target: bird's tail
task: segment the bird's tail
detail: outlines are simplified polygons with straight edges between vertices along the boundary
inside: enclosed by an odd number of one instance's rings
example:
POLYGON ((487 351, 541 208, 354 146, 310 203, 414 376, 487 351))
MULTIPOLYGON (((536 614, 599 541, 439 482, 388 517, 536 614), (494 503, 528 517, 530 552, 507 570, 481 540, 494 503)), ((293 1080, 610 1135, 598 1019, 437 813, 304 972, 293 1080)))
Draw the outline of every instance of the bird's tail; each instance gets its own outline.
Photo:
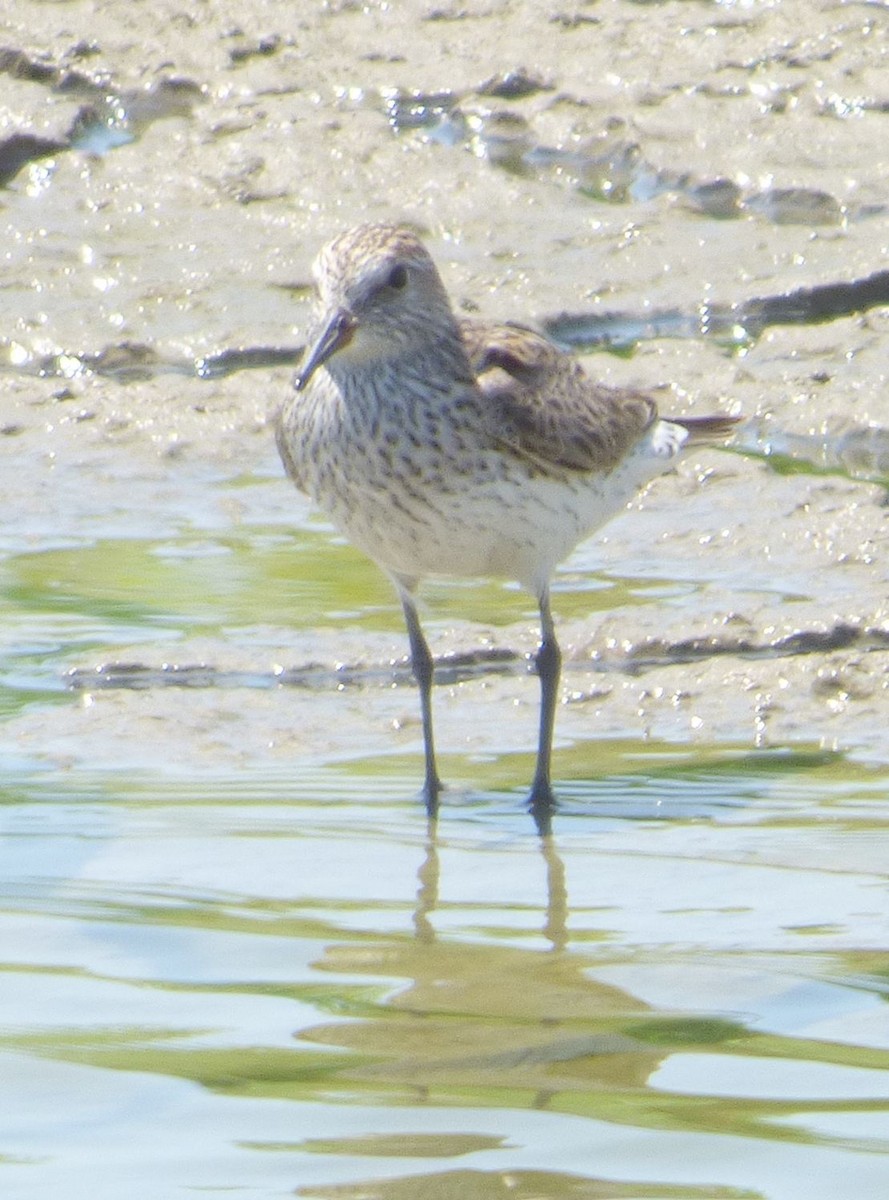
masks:
POLYGON ((734 432, 734 428, 743 418, 739 416, 723 414, 709 416, 695 417, 671 417, 667 419, 671 422, 685 429, 688 435, 688 440, 687 444, 723 440, 727 438, 734 432))

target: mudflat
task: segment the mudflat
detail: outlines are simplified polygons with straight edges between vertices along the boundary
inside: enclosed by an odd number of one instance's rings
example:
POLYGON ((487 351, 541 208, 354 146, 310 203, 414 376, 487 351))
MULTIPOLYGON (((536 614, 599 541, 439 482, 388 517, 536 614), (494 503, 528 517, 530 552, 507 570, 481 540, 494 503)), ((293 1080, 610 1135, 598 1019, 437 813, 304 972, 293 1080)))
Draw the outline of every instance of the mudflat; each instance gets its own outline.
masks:
MULTIPOLYGON (((0 217, 5 242, 0 337, 0 499, 7 556, 104 539, 165 538, 184 526, 318 529, 277 465, 268 419, 288 391, 311 315, 309 265, 319 246, 338 230, 362 220, 405 221, 423 235, 462 311, 567 330, 579 315, 577 347, 591 376, 653 390, 665 413, 739 412, 747 418, 733 451, 700 450, 571 560, 564 588, 588 570, 676 583, 663 602, 619 606, 601 616, 555 606, 567 665, 559 737, 625 736, 770 745, 793 739, 884 756, 889 611, 886 604, 886 307, 880 279, 889 233, 885 187, 885 71, 880 48, 889 16, 876 6, 823 4, 331 5, 301 14, 292 3, 111 5, 24 3, 1 19, 0 217), (780 301, 820 290, 821 306, 780 301)), ((366 630, 334 617, 307 630, 270 619, 261 639, 182 634, 164 650, 134 643, 71 650, 69 664, 86 674, 110 658, 144 667, 148 684, 165 663, 201 663, 220 674, 354 665, 362 686, 302 693, 252 689, 247 704, 228 685, 194 689, 81 686, 69 705, 32 706, 7 721, 6 734, 30 755, 74 762, 117 761, 158 738, 184 761, 239 761, 420 741, 412 688, 378 687, 370 704, 363 690, 406 651, 400 630, 366 630)), ((501 625, 464 619, 451 605, 430 638, 438 654, 487 646, 516 652, 516 670, 470 672, 439 705, 442 745, 465 750, 531 747, 536 688, 521 666, 535 639, 530 618, 501 625)))

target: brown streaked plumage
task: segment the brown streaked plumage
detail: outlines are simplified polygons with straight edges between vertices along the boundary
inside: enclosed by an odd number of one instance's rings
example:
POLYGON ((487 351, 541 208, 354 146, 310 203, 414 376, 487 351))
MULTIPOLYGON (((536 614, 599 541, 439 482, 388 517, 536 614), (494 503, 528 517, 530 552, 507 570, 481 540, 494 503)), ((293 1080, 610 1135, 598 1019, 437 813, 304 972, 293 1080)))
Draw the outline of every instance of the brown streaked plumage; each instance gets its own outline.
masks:
POLYGON ((537 663, 542 686, 537 765, 529 801, 539 819, 552 809, 551 748, 561 660, 550 609, 549 582, 556 565, 583 539, 623 507, 647 481, 667 469, 687 441, 729 436, 735 417, 661 419, 652 398, 635 390, 605 387, 590 379, 577 361, 531 329, 506 323, 456 319, 434 263, 419 239, 409 230, 375 223, 348 230, 323 248, 315 263, 322 322, 296 379, 295 392, 279 412, 276 435, 287 474, 330 515, 341 530, 390 574, 400 593, 421 700, 426 768, 424 794, 429 812, 435 812, 441 787, 435 759, 431 705, 433 661, 419 623, 415 600, 416 586, 427 574, 515 578, 538 597, 542 634, 537 663))
POLYGON ((580 364, 535 331, 519 325, 463 320, 459 327, 477 381, 492 407, 492 425, 507 446, 544 464, 584 471, 609 471, 615 467, 657 417, 655 401, 643 393, 600 386, 586 376, 580 364))

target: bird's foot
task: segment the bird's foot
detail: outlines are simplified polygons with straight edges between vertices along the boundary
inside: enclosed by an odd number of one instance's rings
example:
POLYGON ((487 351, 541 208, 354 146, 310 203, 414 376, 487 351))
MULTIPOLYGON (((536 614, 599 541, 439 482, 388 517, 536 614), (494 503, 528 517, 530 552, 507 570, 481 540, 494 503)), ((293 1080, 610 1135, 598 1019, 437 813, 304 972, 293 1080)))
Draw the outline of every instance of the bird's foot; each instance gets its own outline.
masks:
POLYGON ((552 817, 557 807, 556 798, 548 779, 543 780, 535 780, 528 801, 528 808, 537 828, 538 834, 542 837, 550 836, 552 817))
POLYGON ((425 808, 429 820, 434 820, 438 817, 440 796, 445 787, 437 776, 426 777, 420 796, 425 808))

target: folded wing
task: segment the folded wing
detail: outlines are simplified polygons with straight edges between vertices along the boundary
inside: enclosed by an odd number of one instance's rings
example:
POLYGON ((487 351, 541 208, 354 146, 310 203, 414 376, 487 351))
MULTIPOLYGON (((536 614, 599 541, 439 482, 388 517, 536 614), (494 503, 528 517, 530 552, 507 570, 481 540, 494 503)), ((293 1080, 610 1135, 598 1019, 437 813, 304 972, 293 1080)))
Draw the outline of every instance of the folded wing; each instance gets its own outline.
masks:
POLYGON ((534 331, 518 325, 474 320, 461 321, 461 334, 478 383, 490 403, 491 432, 499 442, 543 468, 606 472, 616 467, 657 418, 657 406, 649 396, 637 391, 600 385, 587 376, 577 360, 534 331))

